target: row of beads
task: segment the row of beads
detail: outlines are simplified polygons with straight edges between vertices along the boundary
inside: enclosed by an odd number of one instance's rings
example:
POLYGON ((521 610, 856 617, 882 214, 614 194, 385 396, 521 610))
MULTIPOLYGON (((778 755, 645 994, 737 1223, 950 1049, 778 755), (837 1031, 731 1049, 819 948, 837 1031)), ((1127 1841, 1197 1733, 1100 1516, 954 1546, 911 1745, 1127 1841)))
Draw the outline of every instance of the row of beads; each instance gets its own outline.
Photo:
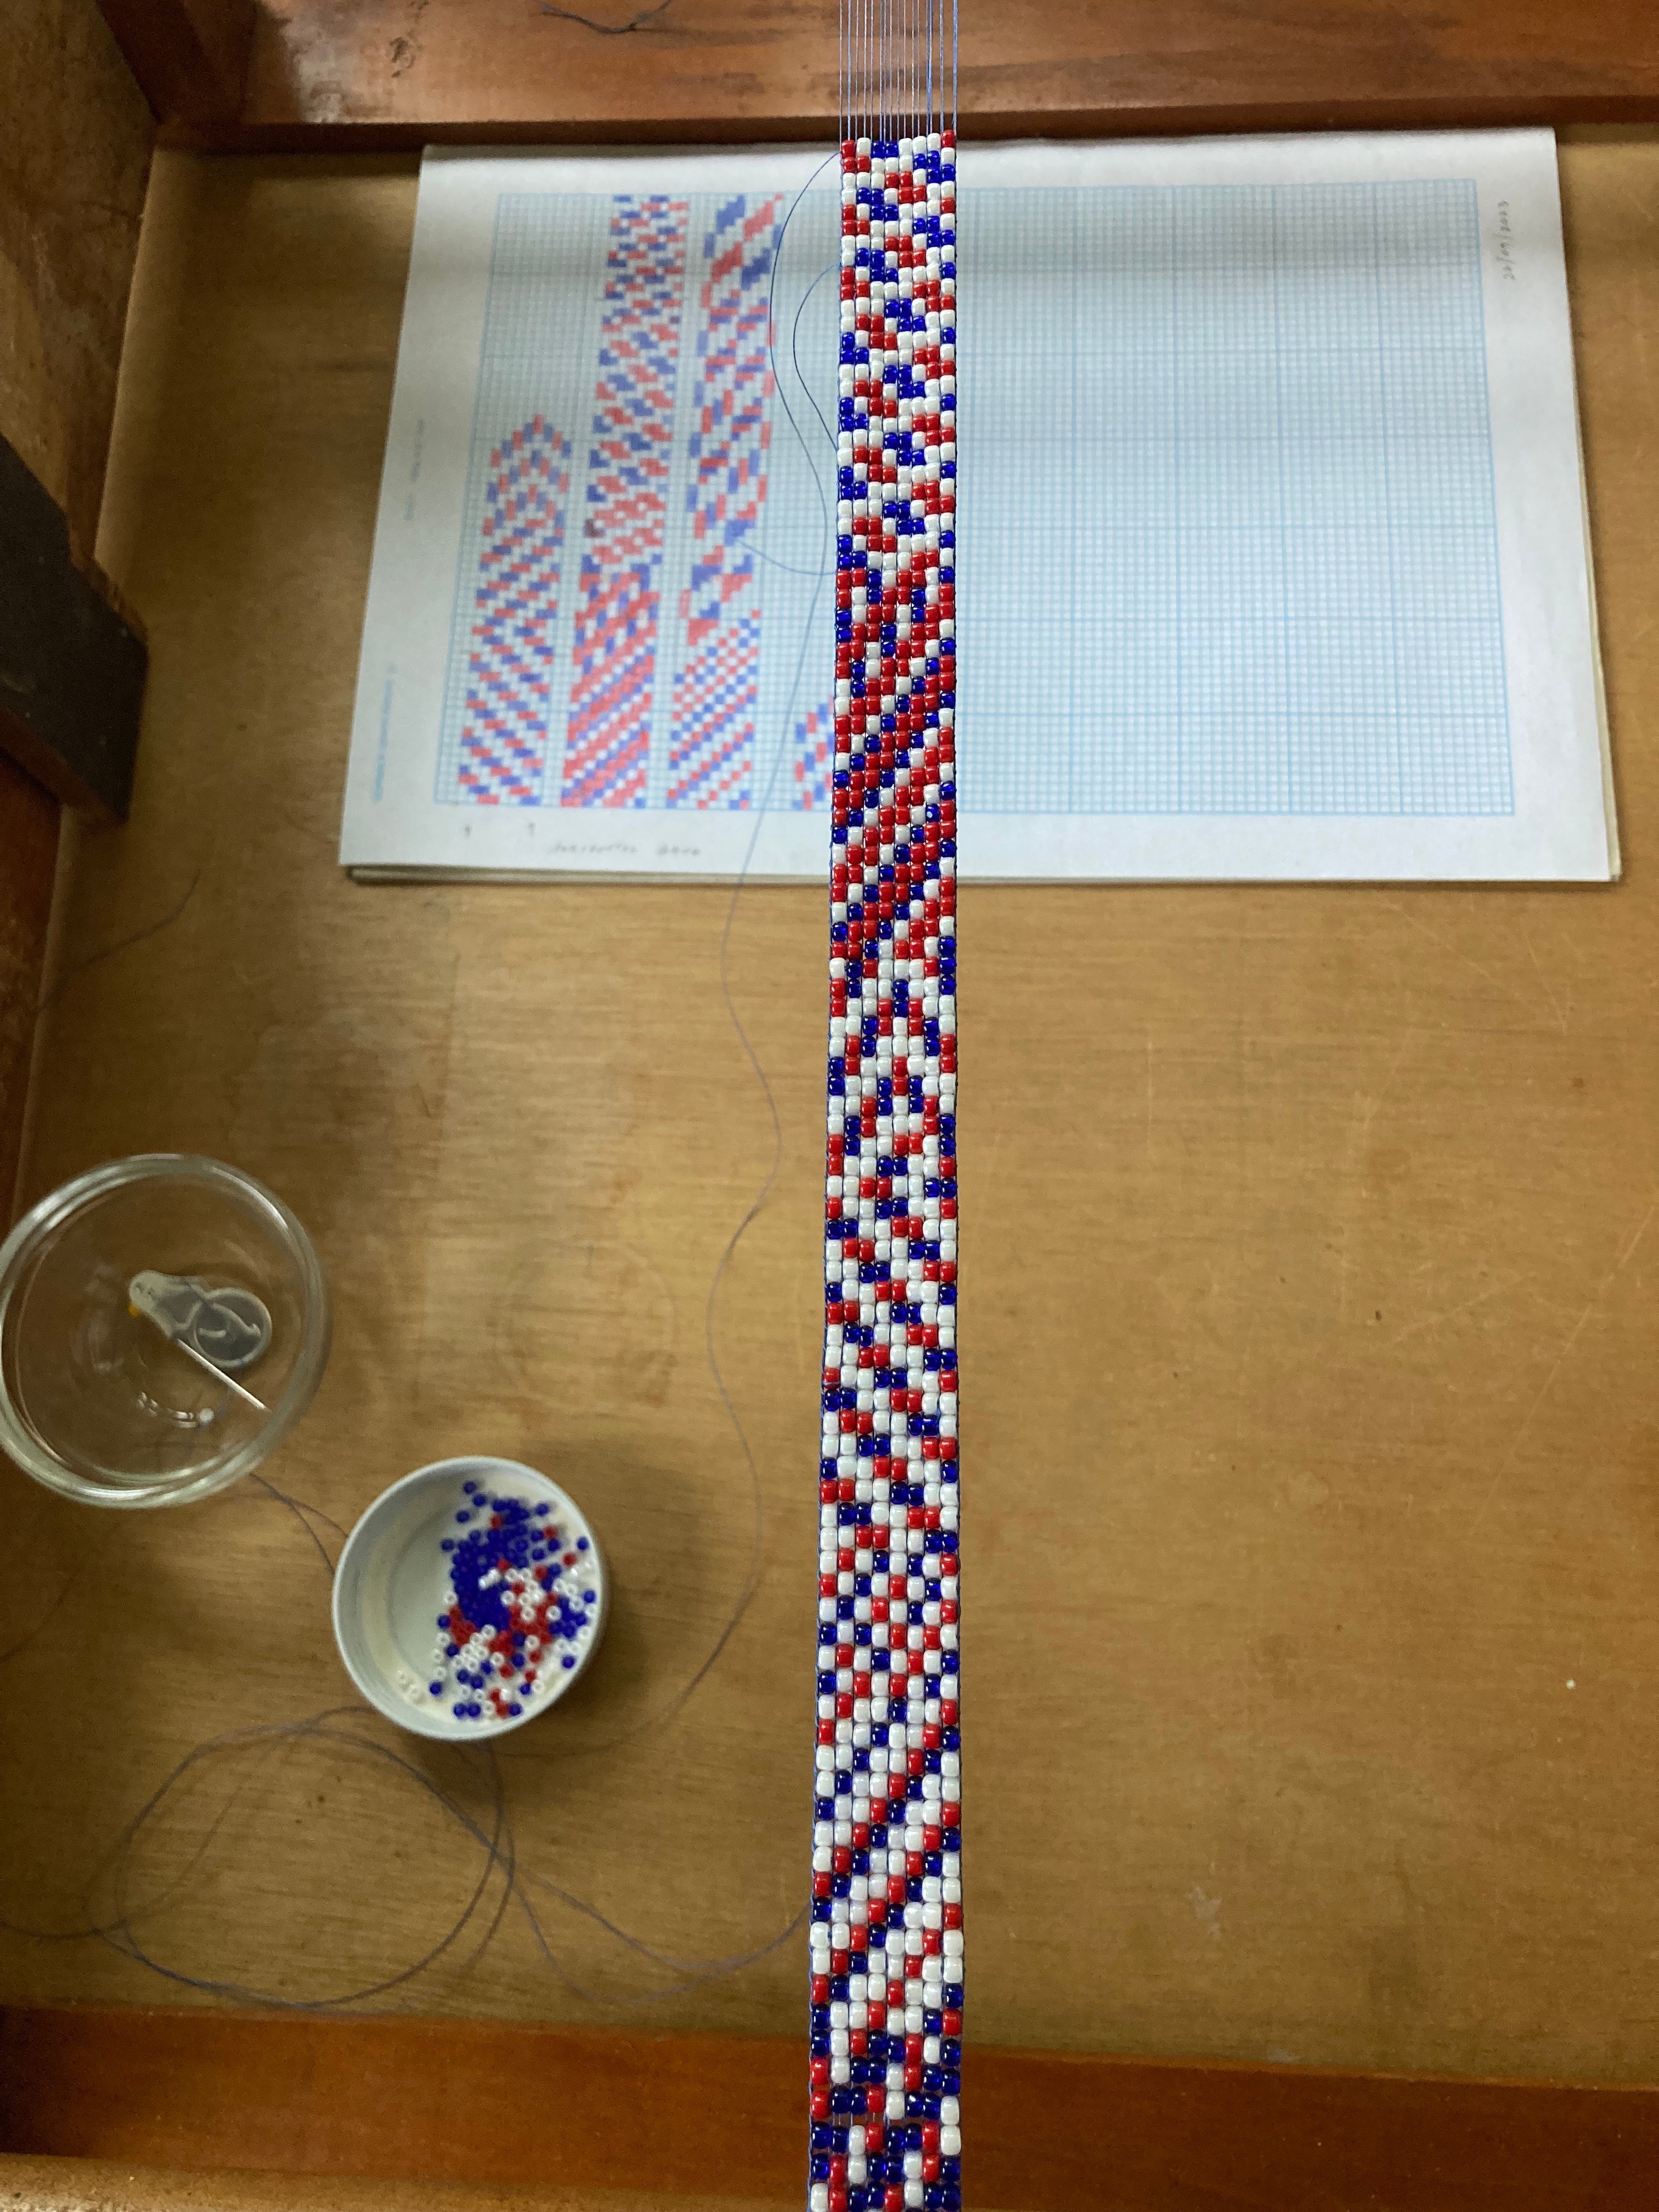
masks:
POLYGON ((842 144, 835 735, 817 1751, 811 1965, 811 2212, 957 2212, 960 2205, 959 2068, 963 1977, 957 1650, 955 1059, 955 148, 951 133, 842 144))
POLYGON ((546 1502, 536 1504, 510 1495, 489 1496, 477 1481, 468 1480, 453 1521, 465 1534, 444 1537, 441 1548, 450 1556, 447 1610, 438 1617, 428 1697, 452 1699, 451 1714, 459 1720, 493 1722, 518 1717, 556 1680, 560 1671, 573 1670, 592 1631, 598 1613, 597 1571, 590 1540, 585 1534, 565 1542, 546 1502))

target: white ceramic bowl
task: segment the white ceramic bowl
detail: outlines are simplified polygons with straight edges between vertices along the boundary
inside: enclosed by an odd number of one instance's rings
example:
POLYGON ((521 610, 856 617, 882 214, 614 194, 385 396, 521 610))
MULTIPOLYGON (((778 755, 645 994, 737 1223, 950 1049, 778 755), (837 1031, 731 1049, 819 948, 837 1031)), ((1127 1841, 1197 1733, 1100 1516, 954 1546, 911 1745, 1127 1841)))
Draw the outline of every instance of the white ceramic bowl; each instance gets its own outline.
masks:
MULTIPOLYGON (((526 1465, 492 1457, 463 1457, 438 1462, 411 1473, 382 1493, 358 1520, 341 1554, 333 1585, 332 1615, 337 1644, 348 1673, 364 1698, 394 1723, 428 1738, 453 1742, 485 1740, 520 1726, 556 1702, 584 1671, 602 1637, 608 1607, 608 1581, 600 1549, 583 1514, 558 1485, 526 1465), (520 1576, 549 1569, 548 1587, 562 1595, 564 1619, 583 1618, 581 1627, 550 1637, 533 1659, 537 1680, 529 1692, 521 1688, 526 1655, 519 1649, 512 1677, 491 1676, 486 1692, 454 1676, 468 1670, 465 1646, 449 1653, 453 1635, 441 1626, 451 1611, 451 1570, 457 1555, 444 1544, 472 1546, 500 1500, 528 1505, 532 1518, 516 1531, 525 1559, 512 1570, 520 1576), (557 1546, 532 1542, 530 1530, 556 1529, 557 1546), (495 1691, 513 1709, 502 1713, 489 1698, 495 1691)), ((474 1601, 477 1609, 503 1607, 510 1585, 498 1582, 474 1601)), ((481 1632, 507 1634, 512 1617, 503 1611, 500 1619, 473 1623, 481 1632)))

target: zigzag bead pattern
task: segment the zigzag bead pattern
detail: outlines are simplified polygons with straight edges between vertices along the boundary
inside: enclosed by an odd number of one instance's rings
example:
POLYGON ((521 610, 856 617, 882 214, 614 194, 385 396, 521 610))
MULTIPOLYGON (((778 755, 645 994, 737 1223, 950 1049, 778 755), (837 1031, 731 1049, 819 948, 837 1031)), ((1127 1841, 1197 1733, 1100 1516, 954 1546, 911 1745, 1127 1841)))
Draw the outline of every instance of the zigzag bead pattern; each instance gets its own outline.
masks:
POLYGON ((643 806, 646 800, 668 484, 671 466, 689 204, 682 198, 616 197, 606 273, 572 656, 574 663, 561 796, 566 806, 643 806))
POLYGON ((766 495, 772 377, 769 362, 770 282, 784 201, 775 195, 751 201, 739 195, 721 205, 705 240, 698 376, 689 449, 693 471, 687 496, 692 526, 692 570, 680 607, 686 658, 675 679, 665 804, 669 806, 744 808, 751 804, 756 714, 762 622, 755 602, 755 548, 766 495))
POLYGON ((483 518, 457 780, 459 794, 481 805, 539 805, 545 770, 554 629, 557 614, 566 504, 569 486, 569 441, 538 414, 492 450, 483 518))
POLYGON ((949 132, 842 143, 836 678, 833 732, 830 976, 815 1818, 811 1932, 810 2212, 959 2212, 963 1936, 959 1763, 955 1089, 955 141, 949 132))

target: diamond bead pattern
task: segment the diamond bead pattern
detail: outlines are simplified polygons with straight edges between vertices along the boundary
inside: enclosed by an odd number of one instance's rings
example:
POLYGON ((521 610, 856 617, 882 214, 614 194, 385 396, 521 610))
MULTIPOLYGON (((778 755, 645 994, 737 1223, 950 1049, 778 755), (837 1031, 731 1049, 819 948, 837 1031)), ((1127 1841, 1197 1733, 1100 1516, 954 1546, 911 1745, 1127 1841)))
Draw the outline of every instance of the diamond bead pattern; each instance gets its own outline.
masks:
POLYGON ((815 1819, 811 1933, 811 2212, 959 2212, 963 1972, 958 1665, 955 890, 955 144, 950 134, 842 144, 836 676, 833 730, 830 970, 815 1819))

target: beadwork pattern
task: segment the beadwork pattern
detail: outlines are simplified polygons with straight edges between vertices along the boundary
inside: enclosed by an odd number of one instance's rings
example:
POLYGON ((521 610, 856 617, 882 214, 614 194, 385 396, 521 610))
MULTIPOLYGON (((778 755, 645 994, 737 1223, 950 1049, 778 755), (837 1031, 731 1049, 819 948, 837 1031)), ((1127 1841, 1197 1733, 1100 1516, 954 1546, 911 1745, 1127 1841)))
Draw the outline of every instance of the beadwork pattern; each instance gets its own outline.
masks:
POLYGON ((492 1723, 518 1717, 579 1662, 598 1618, 597 1561, 586 1534, 564 1540, 548 1503, 488 1493, 480 1483, 468 1480, 454 1522, 465 1534, 444 1537, 441 1547, 451 1560, 446 1609, 439 1617, 428 1696, 450 1699, 454 1718, 492 1723))
POLYGON ((539 805, 545 769, 554 629, 556 622, 566 502, 569 487, 569 441, 538 414, 492 451, 471 629, 467 686, 457 779, 460 792, 477 804, 539 805))
POLYGON ((823 811, 830 806, 834 713, 828 701, 809 709, 794 724, 793 754, 793 787, 789 804, 797 811, 823 811))
POLYGON ((752 199, 739 195, 721 204, 705 240, 696 380, 689 443, 692 566, 680 609, 685 656, 675 679, 665 805, 672 806, 745 808, 750 805, 762 624, 755 600, 755 550, 766 494, 773 381, 769 361, 770 282, 784 201, 780 194, 752 199))
POLYGON ((850 138, 842 143, 836 678, 832 791, 831 926, 817 1749, 811 1923, 811 2212, 957 2212, 960 2205, 959 2068, 963 1977, 959 1765, 955 1103, 955 137, 945 131, 909 138, 850 138))
POLYGON ((644 806, 646 798, 689 213, 684 199, 616 197, 600 332, 599 365, 589 459, 562 793, 565 806, 644 806))

